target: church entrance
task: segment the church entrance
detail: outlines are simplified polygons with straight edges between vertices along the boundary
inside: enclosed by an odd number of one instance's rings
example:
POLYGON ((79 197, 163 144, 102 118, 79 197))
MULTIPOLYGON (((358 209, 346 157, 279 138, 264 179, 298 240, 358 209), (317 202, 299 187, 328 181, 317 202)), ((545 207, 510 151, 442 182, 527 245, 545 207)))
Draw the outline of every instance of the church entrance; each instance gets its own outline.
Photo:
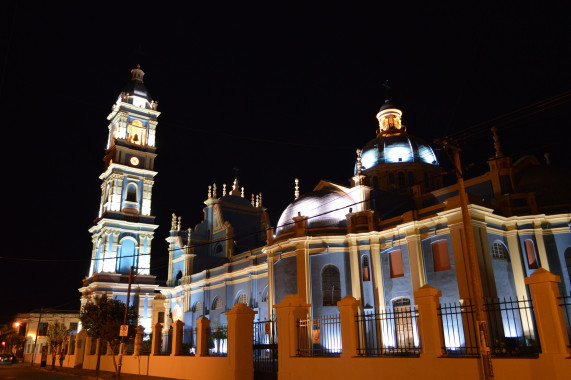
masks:
POLYGON ((274 318, 268 321, 260 321, 254 322, 253 331, 254 335, 253 342, 254 380, 277 380, 278 362, 277 327, 277 322, 274 316, 274 318))

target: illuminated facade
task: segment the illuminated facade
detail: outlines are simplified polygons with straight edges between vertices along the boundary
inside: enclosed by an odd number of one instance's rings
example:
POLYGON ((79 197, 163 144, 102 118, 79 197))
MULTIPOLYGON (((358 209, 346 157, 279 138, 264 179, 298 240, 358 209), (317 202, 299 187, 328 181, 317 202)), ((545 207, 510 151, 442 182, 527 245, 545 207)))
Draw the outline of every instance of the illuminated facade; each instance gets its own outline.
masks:
MULTIPOLYGON (((277 226, 267 234, 265 243, 258 239, 257 246, 241 252, 234 252, 225 244, 221 249, 222 266, 211 260, 209 266, 192 269, 193 260, 216 257, 217 248, 230 235, 233 241, 247 235, 245 231, 220 235, 198 235, 198 231, 213 231, 217 222, 211 206, 230 198, 226 194, 219 198, 209 190, 204 221, 188 234, 174 220, 168 240, 170 244, 169 287, 161 290, 165 297, 165 335, 174 319, 184 320, 186 329, 193 327, 198 316, 206 316, 215 322, 224 323, 223 313, 241 300, 257 311, 259 320, 269 319, 274 305, 290 294, 297 294, 310 305, 313 316, 338 314, 337 302, 348 294, 359 300, 361 313, 408 308, 415 304, 414 292, 427 284, 442 291, 441 302, 457 302, 470 299, 464 236, 464 229, 457 184, 443 185, 444 173, 433 150, 428 144, 408 133, 402 122, 402 111, 387 100, 377 115, 379 126, 376 137, 358 151, 354 175, 349 187, 322 180, 311 192, 300 196, 297 179, 293 201, 282 213, 277 226)), ((534 193, 529 187, 528 174, 537 170, 551 170, 529 156, 514 163, 500 152, 498 138, 494 133, 495 156, 488 159, 488 172, 465 181, 470 203, 469 208, 475 235, 485 297, 495 300, 507 297, 530 298, 524 280, 541 267, 561 276, 561 294, 570 294, 571 248, 571 205, 567 196, 564 200, 541 198, 541 192, 534 193)), ((257 220, 248 227, 259 234, 264 233, 265 225, 257 220)), ((238 224, 224 221, 227 231, 238 224)), ((544 182, 538 186, 548 192, 548 183, 544 182)), ((234 197, 243 200, 238 191, 234 197)), ((252 200, 252 209, 258 206, 252 200)))
POLYGON ((94 225, 90 230, 93 244, 92 258, 88 276, 81 289, 83 306, 93 295, 107 294, 125 303, 130 269, 134 267, 134 279, 129 303, 138 307, 140 322, 146 329, 151 327, 153 301, 155 289, 155 276, 150 276, 150 265, 151 243, 157 226, 151 213, 152 190, 155 176, 154 163, 156 156, 155 136, 158 116, 157 103, 152 100, 143 82, 144 73, 138 66, 131 71, 132 78, 119 96, 108 117, 109 123, 109 135, 104 160, 105 168, 100 177, 102 181, 99 212, 94 225))

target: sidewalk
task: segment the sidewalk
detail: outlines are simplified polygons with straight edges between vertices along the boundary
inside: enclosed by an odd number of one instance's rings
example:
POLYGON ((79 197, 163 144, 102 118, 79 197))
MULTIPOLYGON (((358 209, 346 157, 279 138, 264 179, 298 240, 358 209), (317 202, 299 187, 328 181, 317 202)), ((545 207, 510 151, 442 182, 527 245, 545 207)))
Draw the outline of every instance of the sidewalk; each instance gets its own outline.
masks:
MULTIPOLYGON (((70 376, 76 377, 96 380, 98 378, 95 370, 91 370, 78 368, 72 368, 62 367, 56 366, 55 370, 49 365, 43 368, 38 365, 33 367, 34 369, 48 372, 64 374, 70 376)), ((173 378, 158 377, 143 375, 138 375, 125 373, 121 373, 120 379, 127 380, 173 380, 173 378)), ((99 379, 115 379, 115 372, 100 371, 99 375, 99 379)), ((25 364, 29 366, 29 362, 25 364)))

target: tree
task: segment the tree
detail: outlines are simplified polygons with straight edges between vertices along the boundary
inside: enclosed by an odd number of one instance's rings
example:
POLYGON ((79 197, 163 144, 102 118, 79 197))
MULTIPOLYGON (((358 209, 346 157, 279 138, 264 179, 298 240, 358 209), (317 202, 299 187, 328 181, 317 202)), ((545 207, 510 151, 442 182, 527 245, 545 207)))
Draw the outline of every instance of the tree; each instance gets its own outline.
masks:
MULTIPOLYGON (((100 339, 100 343, 109 344, 112 351, 113 361, 116 373, 118 373, 118 368, 115 357, 115 351, 121 342, 120 333, 120 327, 123 323, 125 310, 125 304, 118 300, 110 299, 105 295, 100 297, 96 297, 85 305, 80 314, 80 319, 83 328, 89 336, 96 339, 100 339)), ((135 332, 135 328, 138 318, 136 311, 134 307, 130 307, 127 316, 127 323, 129 326, 129 336, 134 336, 135 332)), ((100 355, 101 351, 99 348, 96 367, 97 376, 99 374, 100 360, 100 355)))
POLYGON ((55 362, 59 352, 58 348, 63 349, 62 344, 66 340, 69 331, 64 324, 56 320, 55 322, 48 325, 47 334, 48 339, 52 354, 52 368, 55 369, 55 362))

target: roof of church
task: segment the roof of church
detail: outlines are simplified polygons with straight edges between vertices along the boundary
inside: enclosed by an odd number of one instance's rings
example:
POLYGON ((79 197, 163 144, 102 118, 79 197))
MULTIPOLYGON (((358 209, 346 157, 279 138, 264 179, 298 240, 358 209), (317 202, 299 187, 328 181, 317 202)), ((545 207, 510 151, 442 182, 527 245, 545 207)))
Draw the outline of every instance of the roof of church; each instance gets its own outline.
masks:
POLYGON ((311 229, 327 227, 346 227, 346 215, 354 202, 350 197, 341 190, 330 188, 323 188, 325 189, 316 190, 303 195, 288 205, 281 215, 277 226, 276 237, 286 234, 295 230, 293 218, 299 216, 308 217, 308 228, 311 229))
POLYGON ((138 96, 144 98, 150 102, 151 98, 150 94, 143 82, 143 77, 145 74, 141 69, 139 64, 135 68, 130 71, 132 76, 130 81, 124 86, 123 91, 126 94, 130 96, 138 96))

